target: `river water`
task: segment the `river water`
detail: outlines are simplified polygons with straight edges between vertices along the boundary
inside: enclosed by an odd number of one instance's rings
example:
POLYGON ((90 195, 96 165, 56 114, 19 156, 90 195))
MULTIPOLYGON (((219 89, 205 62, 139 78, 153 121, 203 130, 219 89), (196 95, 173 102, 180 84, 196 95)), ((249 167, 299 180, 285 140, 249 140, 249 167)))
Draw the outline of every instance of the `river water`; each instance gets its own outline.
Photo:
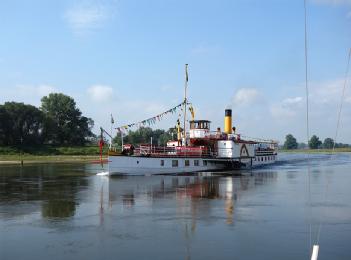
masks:
POLYGON ((310 244, 317 243, 319 233, 320 259, 351 259, 351 154, 336 154, 331 158, 327 154, 310 155, 309 163, 304 154, 282 154, 278 163, 273 166, 243 172, 205 173, 177 176, 143 176, 117 177, 95 176, 101 169, 99 165, 77 164, 56 164, 13 166, 0 166, 0 259, 144 259, 308 259, 310 244))

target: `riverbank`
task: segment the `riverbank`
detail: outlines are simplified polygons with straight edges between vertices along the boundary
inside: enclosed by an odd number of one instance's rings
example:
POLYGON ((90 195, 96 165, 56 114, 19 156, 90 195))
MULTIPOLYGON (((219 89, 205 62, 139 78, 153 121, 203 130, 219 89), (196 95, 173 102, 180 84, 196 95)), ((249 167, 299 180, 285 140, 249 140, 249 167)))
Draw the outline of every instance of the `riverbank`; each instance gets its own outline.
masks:
MULTIPOLYGON (((90 163, 94 162, 97 163, 100 161, 100 157, 97 155, 51 155, 47 156, 33 155, 24 155, 20 157, 19 155, 0 155, 0 165, 8 164, 12 165, 17 164, 21 164, 21 161, 23 161, 23 164, 27 164, 50 163, 90 163)), ((107 160, 107 156, 103 156, 103 160, 107 160)))
MULTIPOLYGON (((99 155, 100 151, 98 145, 75 146, 65 146, 43 145, 38 146, 4 146, 0 147, 0 159, 4 155, 9 155, 18 156, 22 154, 26 156, 29 155, 41 156, 64 155, 99 155)), ((104 152, 107 152, 107 147, 105 147, 104 152)))
MULTIPOLYGON (((333 150, 331 149, 292 149, 288 150, 286 149, 282 149, 278 151, 280 152, 293 153, 333 153, 333 150)), ((335 148, 334 153, 347 152, 351 152, 351 147, 347 147, 349 148, 335 148)))
MULTIPOLYGON (((20 147, 10 146, 0 147, 0 164, 20 164, 23 160, 23 164, 44 163, 87 163, 100 160, 100 154, 99 147, 90 145, 84 146, 62 146, 44 145, 39 146, 24 146, 20 147)), ((104 158, 105 160, 107 157, 107 147, 103 150, 104 158)))

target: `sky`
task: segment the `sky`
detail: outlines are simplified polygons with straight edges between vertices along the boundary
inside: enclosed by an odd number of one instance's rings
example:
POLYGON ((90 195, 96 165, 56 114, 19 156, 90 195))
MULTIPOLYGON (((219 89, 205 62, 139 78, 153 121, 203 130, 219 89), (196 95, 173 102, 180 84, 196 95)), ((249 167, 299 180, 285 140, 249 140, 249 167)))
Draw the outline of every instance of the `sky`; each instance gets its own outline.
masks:
MULTIPOLYGON (((110 130, 110 113, 115 118, 115 127, 140 121, 158 114, 182 102, 184 89, 184 64, 189 63, 188 99, 194 106, 197 119, 207 119, 212 121, 212 129, 223 128, 224 108, 233 108, 233 124, 241 135, 284 141, 285 136, 291 132, 299 142, 306 142, 306 110, 304 44, 304 0, 227 0, 210 1, 156 0, 67 0, 55 1, 33 0, 29 1, 3 0, 0 9, 0 102, 13 101, 40 106, 40 98, 53 92, 64 93, 74 98, 83 115, 90 117, 95 121, 95 133, 100 126, 110 130)), ((335 136, 338 108, 346 75, 348 53, 351 46, 351 0, 307 0, 307 28, 310 117, 310 135, 316 134, 321 139, 335 136)), ((337 141, 351 144, 351 93, 349 80, 346 85, 346 89, 337 141)), ((173 114, 152 127, 167 129, 174 126, 179 115, 173 114)))

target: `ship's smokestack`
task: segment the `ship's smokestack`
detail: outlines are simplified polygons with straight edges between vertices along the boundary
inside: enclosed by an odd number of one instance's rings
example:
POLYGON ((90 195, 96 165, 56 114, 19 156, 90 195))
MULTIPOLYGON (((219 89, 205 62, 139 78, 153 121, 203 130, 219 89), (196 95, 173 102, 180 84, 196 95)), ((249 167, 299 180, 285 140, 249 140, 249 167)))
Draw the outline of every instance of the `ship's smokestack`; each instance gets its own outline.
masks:
POLYGON ((224 127, 224 132, 227 134, 231 134, 232 132, 232 110, 230 109, 225 109, 224 127))

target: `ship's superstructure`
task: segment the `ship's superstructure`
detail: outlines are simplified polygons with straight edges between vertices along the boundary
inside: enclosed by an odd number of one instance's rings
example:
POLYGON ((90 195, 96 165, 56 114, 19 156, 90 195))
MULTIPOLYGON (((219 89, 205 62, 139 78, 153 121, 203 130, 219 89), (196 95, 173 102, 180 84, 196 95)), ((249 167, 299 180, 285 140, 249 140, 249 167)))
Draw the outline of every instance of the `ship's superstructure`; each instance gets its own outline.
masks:
POLYGON ((123 134, 122 137, 122 147, 121 151, 110 149, 108 161, 109 170, 110 174, 166 174, 185 173, 203 171, 211 171, 231 169, 249 168, 262 165, 274 163, 277 158, 277 143, 270 140, 260 140, 249 138, 245 138, 236 132, 236 128, 232 126, 232 109, 225 109, 224 128, 224 132, 219 128, 215 131, 211 131, 210 126, 211 122, 207 120, 195 120, 192 106, 191 108, 192 119, 187 128, 186 109, 186 105, 188 104, 187 93, 188 78, 187 63, 185 69, 185 89, 184 102, 176 107, 183 105, 183 129, 181 129, 179 118, 177 121, 177 136, 176 140, 170 140, 165 147, 159 147, 152 144, 141 144, 136 147, 130 144, 123 144, 123 134))
POLYGON ((191 120, 189 123, 189 130, 184 137, 179 129, 178 140, 168 142, 167 146, 163 147, 155 146, 151 144, 141 144, 135 147, 130 144, 124 144, 122 152, 109 151, 109 172, 121 174, 170 174, 192 172, 247 168, 274 163, 277 158, 277 143, 273 141, 248 140, 235 133, 235 129, 232 125, 231 110, 226 108, 225 115, 224 133, 218 127, 217 131, 210 131, 210 121, 206 120, 191 120))

